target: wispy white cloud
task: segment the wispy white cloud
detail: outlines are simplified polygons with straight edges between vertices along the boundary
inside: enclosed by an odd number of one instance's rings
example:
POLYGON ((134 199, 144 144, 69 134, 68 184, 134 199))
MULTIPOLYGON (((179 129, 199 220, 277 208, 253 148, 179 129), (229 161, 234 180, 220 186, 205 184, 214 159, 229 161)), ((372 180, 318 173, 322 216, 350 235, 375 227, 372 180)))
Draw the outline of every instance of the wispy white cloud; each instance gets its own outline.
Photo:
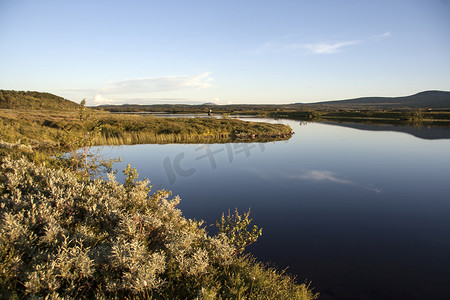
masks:
POLYGON ((385 32, 385 33, 377 35, 372 36, 371 39, 379 41, 380 40, 381 40, 392 37, 392 33, 390 32, 385 32))
POLYGON ((296 54, 304 52, 310 52, 316 54, 333 54, 341 51, 343 48, 362 43, 363 41, 358 40, 344 41, 332 43, 328 43, 324 42, 308 44, 296 43, 293 42, 291 43, 276 40, 274 41, 270 41, 263 44, 256 49, 250 52, 250 54, 282 53, 289 54, 296 54))
POLYGON ((95 105, 129 103, 164 103, 170 101, 181 103, 193 102, 187 99, 175 98, 179 96, 175 92, 179 91, 184 92, 199 90, 211 87, 213 79, 210 72, 205 72, 195 75, 187 75, 158 77, 136 78, 106 83, 96 88, 86 89, 71 89, 61 90, 60 94, 70 99, 78 99, 87 98, 90 103, 95 105))
POLYGON ((165 98, 161 97, 157 98, 146 97, 140 98, 115 98, 113 99, 105 97, 100 94, 96 94, 93 100, 93 105, 120 104, 124 104, 122 103, 131 104, 139 104, 143 105, 160 104, 189 104, 193 105, 197 104, 203 104, 204 102, 200 101, 196 101, 183 98, 165 98))
POLYGON ((100 94, 96 94, 94 98, 94 102, 96 105, 113 104, 119 102, 118 100, 110 99, 105 97, 100 94))
POLYGON ((102 87, 98 90, 101 93, 150 93, 163 92, 187 89, 199 89, 211 87, 211 81, 214 79, 210 77, 211 73, 210 72, 207 72, 196 75, 173 76, 140 78, 131 79, 108 83, 106 86, 102 87))
POLYGON ((333 54, 338 52, 342 50, 342 48, 362 43, 362 41, 358 40, 351 40, 353 41, 348 41, 333 43, 325 43, 307 44, 303 47, 311 51, 312 53, 317 54, 333 54))
POLYGON ((385 33, 362 39, 349 40, 329 42, 303 43, 295 41, 296 37, 292 35, 285 36, 271 40, 262 44, 258 48, 248 53, 251 54, 281 53, 292 54, 296 54, 304 52, 309 52, 315 54, 334 54, 356 45, 365 43, 372 40, 379 41, 393 36, 391 32, 385 32, 385 33))

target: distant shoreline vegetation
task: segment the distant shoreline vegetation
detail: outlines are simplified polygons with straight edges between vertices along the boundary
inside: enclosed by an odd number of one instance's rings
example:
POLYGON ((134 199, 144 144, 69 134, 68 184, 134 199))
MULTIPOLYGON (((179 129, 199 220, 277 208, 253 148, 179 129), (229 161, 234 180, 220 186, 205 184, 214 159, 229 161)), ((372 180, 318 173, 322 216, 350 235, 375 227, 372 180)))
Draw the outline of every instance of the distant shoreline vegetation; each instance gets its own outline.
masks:
MULTIPOLYGON (((261 117, 279 119, 289 119, 305 121, 322 121, 362 123, 374 125, 381 125, 385 124, 392 125, 421 127, 419 126, 431 126, 450 127, 450 109, 413 109, 409 108, 388 110, 382 109, 370 109, 364 108, 360 109, 350 108, 326 108, 320 107, 314 108, 310 107, 286 108, 282 106, 275 109, 262 105, 256 105, 253 107, 229 106, 225 107, 215 107, 214 115, 226 117, 236 116, 261 117)), ((145 106, 141 108, 135 106, 131 111, 126 110, 120 111, 125 107, 106 107, 102 108, 116 114, 152 115, 156 116, 164 114, 178 115, 191 114, 200 114, 198 107, 170 107, 164 111, 156 111, 152 108, 145 106)))
POLYGON ((307 121, 320 121, 343 122, 364 123, 374 125, 381 125, 385 124, 394 125, 402 125, 418 127, 423 126, 435 126, 450 127, 450 110, 438 110, 434 111, 430 110, 426 111, 418 109, 414 110, 381 111, 369 110, 341 110, 333 111, 311 110, 308 109, 303 111, 285 112, 280 112, 270 113, 269 116, 275 118, 282 118, 295 119, 307 121))
POLYGON ((151 105, 105 105, 94 108, 117 113, 165 113, 170 114, 203 113, 211 109, 214 114, 226 116, 233 115, 250 115, 275 118, 286 118, 307 121, 330 121, 341 122, 345 121, 359 123, 422 126, 450 126, 450 92, 440 91, 428 91, 405 97, 370 97, 337 101, 331 101, 305 104, 299 103, 292 104, 270 105, 257 104, 253 105, 247 104, 221 105, 210 104, 196 105, 167 105, 163 104, 151 105))

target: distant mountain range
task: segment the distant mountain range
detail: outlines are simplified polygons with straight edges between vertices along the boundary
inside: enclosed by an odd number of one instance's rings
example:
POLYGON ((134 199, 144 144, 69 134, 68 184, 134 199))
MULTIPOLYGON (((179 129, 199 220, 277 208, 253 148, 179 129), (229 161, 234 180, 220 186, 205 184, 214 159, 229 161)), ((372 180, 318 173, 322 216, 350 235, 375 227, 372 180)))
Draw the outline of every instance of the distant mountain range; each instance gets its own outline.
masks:
POLYGON ((392 108, 450 108, 450 92, 446 91, 425 91, 410 96, 398 97, 367 97, 343 100, 319 102, 317 103, 297 103, 297 105, 317 106, 334 107, 342 106, 343 107, 360 107, 373 108, 377 107, 392 108))
MULTIPOLYGON (((446 91, 425 91, 410 96, 398 97, 365 97, 361 98, 313 103, 300 103, 280 105, 254 104, 246 104, 218 105, 211 102, 200 105, 172 104, 146 105, 102 105, 101 107, 107 110, 116 111, 145 111, 178 109, 183 110, 201 109, 206 107, 215 106, 216 110, 220 108, 241 109, 269 109, 274 107, 279 108, 295 108, 308 107, 316 109, 345 109, 349 108, 364 109, 362 108, 375 109, 417 108, 424 109, 450 109, 450 92, 446 91)), ((72 110, 78 108, 78 104, 58 96, 49 93, 24 91, 0 90, 0 108, 27 109, 53 109, 72 110)))

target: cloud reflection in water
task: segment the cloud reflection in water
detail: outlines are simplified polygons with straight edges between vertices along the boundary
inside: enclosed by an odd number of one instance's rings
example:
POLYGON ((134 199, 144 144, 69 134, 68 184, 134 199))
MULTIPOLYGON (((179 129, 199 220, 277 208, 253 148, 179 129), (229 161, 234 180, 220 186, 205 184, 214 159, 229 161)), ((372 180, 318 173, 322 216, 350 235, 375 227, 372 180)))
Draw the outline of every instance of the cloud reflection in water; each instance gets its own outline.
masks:
POLYGON ((263 175, 267 180, 274 177, 297 180, 303 180, 317 182, 328 182, 357 187, 378 193, 380 193, 384 190, 370 184, 363 184, 353 180, 347 179, 334 172, 326 170, 303 170, 298 173, 279 172, 268 174, 263 175))

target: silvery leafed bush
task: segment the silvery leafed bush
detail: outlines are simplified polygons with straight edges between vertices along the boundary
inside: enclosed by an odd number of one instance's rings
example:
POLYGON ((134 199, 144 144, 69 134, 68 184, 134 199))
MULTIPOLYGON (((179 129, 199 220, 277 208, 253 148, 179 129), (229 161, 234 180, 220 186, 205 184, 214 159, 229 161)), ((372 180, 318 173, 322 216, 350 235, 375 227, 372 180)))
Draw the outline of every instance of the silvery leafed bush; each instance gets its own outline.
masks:
POLYGON ((248 255, 241 255, 231 240, 237 240, 223 232, 213 236, 208 235, 200 222, 186 219, 177 207, 180 200, 163 189, 151 194, 148 180, 136 181, 137 174, 130 168, 126 169, 127 178, 124 184, 118 183, 111 173, 107 179, 93 179, 65 170, 50 168, 24 160, 13 160, 5 158, 0 168, 0 294, 7 299, 105 298, 206 299, 242 299, 246 298, 269 299, 310 299, 315 297, 305 284, 297 285, 293 279, 274 270, 265 268, 248 255))

